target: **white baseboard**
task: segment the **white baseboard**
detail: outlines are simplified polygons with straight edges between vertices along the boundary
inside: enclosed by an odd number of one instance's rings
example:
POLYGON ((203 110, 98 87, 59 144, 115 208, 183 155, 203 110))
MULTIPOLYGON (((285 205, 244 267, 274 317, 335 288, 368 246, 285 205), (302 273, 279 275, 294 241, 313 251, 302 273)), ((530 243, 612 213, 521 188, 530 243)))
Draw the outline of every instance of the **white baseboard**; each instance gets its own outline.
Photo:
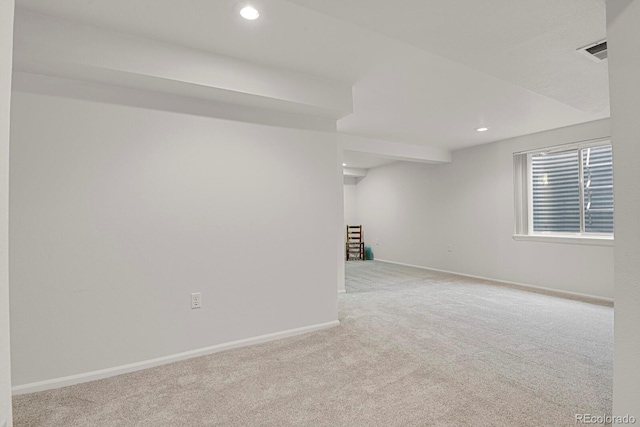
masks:
POLYGON ((230 342, 185 352, 139 362, 90 372, 21 385, 13 386, 12 391, 13 395, 18 395, 58 388, 105 378, 175 362, 187 359, 211 354, 226 350, 267 342, 320 330, 340 325, 338 319, 334 321, 288 330, 230 342))
POLYGON ((346 293, 346 290, 345 289, 341 289, 337 291, 339 293, 337 294, 342 294, 346 293))
POLYGON ((533 291, 537 290, 540 291, 552 292, 559 295, 564 295, 568 297, 578 297, 605 303, 608 305, 613 304, 614 300, 609 298, 587 294, 568 291, 515 282, 502 280, 480 276, 433 268, 410 264, 409 264, 386 260, 376 259, 378 261, 385 263, 407 266, 417 268, 451 274, 472 278, 506 284, 530 289, 533 291))

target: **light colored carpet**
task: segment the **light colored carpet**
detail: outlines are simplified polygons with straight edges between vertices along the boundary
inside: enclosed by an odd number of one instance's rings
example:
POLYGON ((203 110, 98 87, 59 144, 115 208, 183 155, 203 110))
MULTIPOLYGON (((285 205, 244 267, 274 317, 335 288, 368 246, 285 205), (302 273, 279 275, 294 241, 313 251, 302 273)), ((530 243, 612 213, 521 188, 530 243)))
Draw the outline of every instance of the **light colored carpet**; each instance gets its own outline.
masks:
POLYGON ((341 326, 270 343, 237 349, 94 382, 14 398, 15 426, 432 426, 574 426, 576 413, 610 414, 612 396, 613 308, 529 292, 453 275, 371 261, 347 263, 347 294, 341 295, 339 305, 341 326))

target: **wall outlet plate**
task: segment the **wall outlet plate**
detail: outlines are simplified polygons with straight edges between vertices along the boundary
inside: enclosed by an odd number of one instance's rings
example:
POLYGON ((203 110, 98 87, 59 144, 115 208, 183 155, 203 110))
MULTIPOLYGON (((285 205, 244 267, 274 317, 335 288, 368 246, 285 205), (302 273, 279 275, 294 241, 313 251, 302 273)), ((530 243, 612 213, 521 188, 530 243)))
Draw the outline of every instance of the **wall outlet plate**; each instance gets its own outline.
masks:
POLYGON ((201 293, 199 292, 195 293, 191 293, 191 308, 194 309, 198 309, 202 307, 202 304, 201 293))

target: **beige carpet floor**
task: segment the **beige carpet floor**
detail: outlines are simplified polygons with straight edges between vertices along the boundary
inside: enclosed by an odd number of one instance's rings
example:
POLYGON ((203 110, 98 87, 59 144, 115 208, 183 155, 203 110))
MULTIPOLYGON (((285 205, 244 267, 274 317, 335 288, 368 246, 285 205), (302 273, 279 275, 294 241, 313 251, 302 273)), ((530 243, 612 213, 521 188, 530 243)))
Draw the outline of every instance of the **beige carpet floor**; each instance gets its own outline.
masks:
POLYGON ((575 426, 575 414, 610 414, 612 403, 613 311, 611 307, 524 291, 463 277, 371 261, 347 263, 347 293, 338 297, 341 326, 288 339, 237 349, 98 381, 14 398, 15 426, 451 426, 575 426))

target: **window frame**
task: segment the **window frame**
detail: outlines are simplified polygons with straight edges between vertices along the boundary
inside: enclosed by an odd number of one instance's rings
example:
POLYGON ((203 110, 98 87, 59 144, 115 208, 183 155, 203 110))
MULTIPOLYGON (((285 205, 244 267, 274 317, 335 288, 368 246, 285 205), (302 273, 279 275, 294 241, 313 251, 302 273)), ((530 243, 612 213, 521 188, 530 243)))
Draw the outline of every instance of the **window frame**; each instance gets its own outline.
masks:
POLYGON ((514 173, 514 198, 515 214, 513 239, 517 241, 530 241, 550 243, 561 243, 612 246, 614 241, 614 233, 597 233, 584 231, 585 225, 584 194, 584 183, 582 149, 603 146, 612 146, 611 137, 605 137, 596 139, 523 151, 513 153, 514 173), (580 232, 573 232, 533 231, 533 171, 531 159, 534 155, 544 153, 549 154, 570 151, 578 151, 580 216, 580 232))

